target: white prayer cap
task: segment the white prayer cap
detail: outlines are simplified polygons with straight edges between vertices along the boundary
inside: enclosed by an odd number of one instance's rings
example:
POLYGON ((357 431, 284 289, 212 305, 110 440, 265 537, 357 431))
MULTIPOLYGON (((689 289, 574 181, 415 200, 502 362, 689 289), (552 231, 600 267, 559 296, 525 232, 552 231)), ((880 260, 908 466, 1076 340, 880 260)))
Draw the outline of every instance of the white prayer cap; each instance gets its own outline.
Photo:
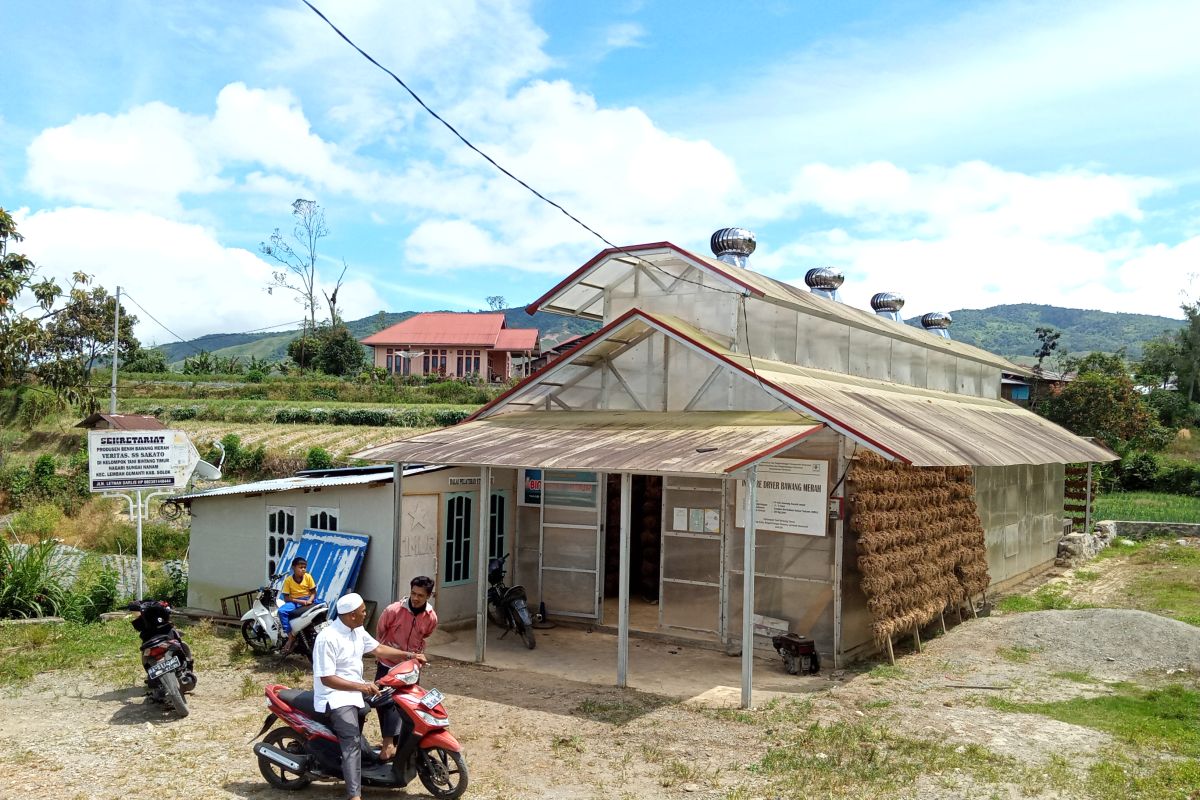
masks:
POLYGON ((339 598, 336 604, 336 609, 339 615, 350 613, 355 611, 364 604, 363 598, 358 593, 350 593, 339 598))

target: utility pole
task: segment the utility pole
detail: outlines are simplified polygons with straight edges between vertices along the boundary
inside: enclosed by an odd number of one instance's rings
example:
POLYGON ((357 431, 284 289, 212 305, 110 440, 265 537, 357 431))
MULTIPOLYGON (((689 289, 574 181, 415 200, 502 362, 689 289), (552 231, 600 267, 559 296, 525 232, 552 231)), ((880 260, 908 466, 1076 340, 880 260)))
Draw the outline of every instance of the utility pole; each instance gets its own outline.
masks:
POLYGON ((117 383, 118 361, 119 335, 120 307, 121 287, 117 285, 115 297, 114 332, 112 356, 111 357, 112 362, 109 413, 114 415, 117 410, 117 383))

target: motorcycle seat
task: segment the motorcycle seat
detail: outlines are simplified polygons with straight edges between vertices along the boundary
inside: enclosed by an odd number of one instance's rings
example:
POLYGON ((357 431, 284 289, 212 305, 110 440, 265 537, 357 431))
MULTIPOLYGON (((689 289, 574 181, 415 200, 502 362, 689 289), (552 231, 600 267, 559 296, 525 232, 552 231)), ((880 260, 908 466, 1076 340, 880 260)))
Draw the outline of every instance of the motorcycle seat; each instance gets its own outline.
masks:
POLYGON ((316 711, 314 704, 315 697, 313 692, 309 690, 287 689, 277 693, 278 698, 292 708, 310 718, 328 724, 328 718, 326 713, 316 711))

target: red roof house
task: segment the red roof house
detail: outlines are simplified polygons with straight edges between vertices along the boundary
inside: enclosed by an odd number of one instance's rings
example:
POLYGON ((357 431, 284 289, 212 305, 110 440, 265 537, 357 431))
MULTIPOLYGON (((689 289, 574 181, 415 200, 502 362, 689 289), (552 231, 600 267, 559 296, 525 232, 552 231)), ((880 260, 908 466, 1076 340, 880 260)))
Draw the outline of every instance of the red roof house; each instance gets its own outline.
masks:
POLYGON ((360 340, 362 344, 373 347, 375 366, 394 374, 417 375, 436 373, 451 377, 478 375, 492 381, 504 381, 516 374, 524 375, 531 360, 538 352, 538 329, 508 328, 503 313, 474 313, 430 312, 416 315, 360 340), (514 370, 514 356, 520 359, 514 370))

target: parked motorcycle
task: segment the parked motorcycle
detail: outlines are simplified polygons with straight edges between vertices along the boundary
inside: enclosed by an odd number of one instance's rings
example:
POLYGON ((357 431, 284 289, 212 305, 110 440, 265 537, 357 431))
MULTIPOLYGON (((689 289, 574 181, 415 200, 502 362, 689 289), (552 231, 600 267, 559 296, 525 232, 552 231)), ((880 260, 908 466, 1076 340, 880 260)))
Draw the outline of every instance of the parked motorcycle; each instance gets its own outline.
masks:
MULTIPOLYGON (((380 761, 376 750, 363 753, 362 782, 364 786, 404 788, 417 777, 427 791, 440 800, 453 800, 465 793, 468 783, 468 773, 460 744, 448 729, 449 720, 443 704, 444 695, 436 689, 426 690, 419 686, 420 664, 412 659, 396 665, 379 682, 382 692, 367 702, 376 709, 392 703, 401 711, 402 727, 396 754, 389 762, 380 761)), ((268 685, 265 690, 269 714, 253 740, 264 739, 253 746, 261 774, 272 787, 290 790, 303 789, 315 780, 343 780, 339 743, 326 715, 315 711, 313 693, 280 685, 268 685), (272 729, 276 721, 281 721, 287 726, 272 729)))
POLYGON ((142 664, 146 672, 147 693, 151 700, 160 703, 169 701, 178 714, 185 717, 190 713, 184 694, 194 691, 197 681, 194 671, 194 660, 190 649, 170 621, 171 607, 166 602, 150 600, 135 600, 126 607, 138 613, 130 622, 140 635, 142 664))
POLYGON ((530 613, 528 608, 526 591, 522 585, 505 586, 503 580, 506 573, 504 567, 509 554, 490 559, 488 575, 489 586, 488 595, 488 612, 490 620, 506 630, 502 637, 512 630, 516 630, 523 640, 528 649, 533 649, 537 646, 530 613))
MULTIPOLYGON (((281 650, 287 638, 279 620, 279 591, 271 585, 284 575, 276 575, 271 578, 271 583, 258 589, 258 595, 251 607, 242 617, 241 633, 248 646, 257 653, 266 654, 281 650)), ((291 614, 291 629, 296 634, 293 652, 299 652, 311 659, 317 633, 327 624, 329 608, 326 603, 314 603, 299 608, 291 614)))

